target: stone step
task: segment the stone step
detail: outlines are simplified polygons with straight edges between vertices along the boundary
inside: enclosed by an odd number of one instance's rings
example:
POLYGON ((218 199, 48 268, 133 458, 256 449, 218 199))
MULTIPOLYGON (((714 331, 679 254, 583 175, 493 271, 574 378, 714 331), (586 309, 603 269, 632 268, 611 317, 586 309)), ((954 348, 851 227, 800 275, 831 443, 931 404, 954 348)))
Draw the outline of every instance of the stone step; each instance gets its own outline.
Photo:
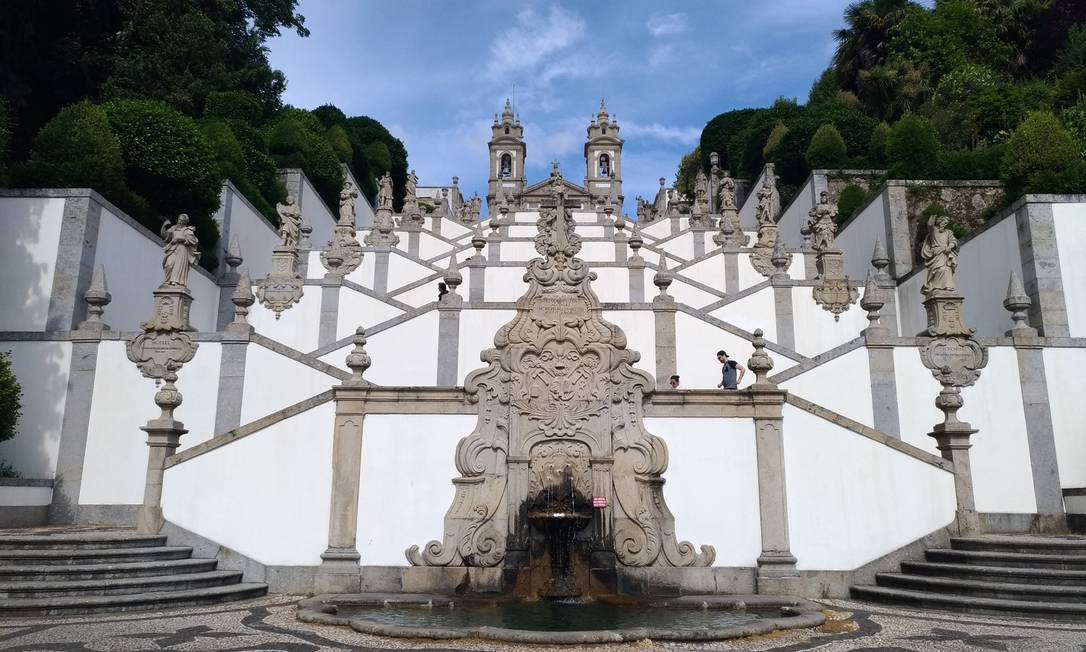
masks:
POLYGON ((17 581, 66 581, 161 576, 206 572, 215 570, 217 563, 215 559, 200 559, 185 558, 173 560, 149 561, 118 563, 98 563, 65 565, 57 564, 32 564, 0 565, 0 581, 6 582, 17 581))
POLYGON ((1086 615, 1086 604, 1061 602, 1016 600, 957 595, 930 591, 923 591, 868 585, 857 585, 849 588, 853 598, 893 604, 960 611, 971 613, 993 613, 1023 615, 1042 615, 1072 618, 1079 620, 1086 615))
POLYGON ((47 549, 39 550, 12 550, 0 551, 0 567, 25 564, 34 565, 78 565, 96 563, 119 563, 158 560, 173 560, 191 557, 192 548, 185 546, 158 546, 143 548, 119 548, 72 550, 68 549, 54 550, 47 549))
POLYGON ((1086 570, 1086 554, 1081 555, 1063 554, 1058 555, 1011 552, 983 551, 944 549, 927 549, 924 554, 929 561, 990 566, 1003 566, 1029 568, 1056 568, 1070 570, 1086 570))
POLYGON ((0 552, 11 550, 74 550, 97 549, 113 549, 147 547, 159 547, 166 544, 166 535, 139 535, 132 533, 106 534, 94 533, 92 534, 50 534, 28 535, 0 535, 0 552))
POLYGON ((240 583, 224 586, 218 586, 172 591, 154 591, 122 595, 60 597, 46 598, 14 598, 0 599, 0 616, 49 616, 86 614, 107 612, 114 613, 214 604, 263 596, 267 591, 267 585, 262 583, 240 583))
POLYGON ((1047 585, 961 579, 899 573, 877 573, 875 582, 880 586, 913 590, 939 592, 951 594, 1014 600, 1086 603, 1086 586, 1047 585))
POLYGON ((1076 536, 1044 536, 1022 535, 1018 536, 1002 535, 987 535, 975 537, 951 537, 951 549, 962 550, 1005 552, 1015 552, 1033 554, 1057 554, 1086 555, 1086 537, 1076 536))
POLYGON ((1086 570, 1068 570, 1048 568, 1027 568, 1008 566, 985 566, 969 564, 961 564, 918 561, 903 561, 900 568, 903 572, 911 574, 1014 583, 1057 585, 1076 585, 1086 587, 1086 570))
POLYGON ((173 591, 241 583, 242 575, 240 571, 215 571, 158 576, 58 581, 0 582, 0 598, 43 598, 50 597, 116 595, 163 591, 173 591))

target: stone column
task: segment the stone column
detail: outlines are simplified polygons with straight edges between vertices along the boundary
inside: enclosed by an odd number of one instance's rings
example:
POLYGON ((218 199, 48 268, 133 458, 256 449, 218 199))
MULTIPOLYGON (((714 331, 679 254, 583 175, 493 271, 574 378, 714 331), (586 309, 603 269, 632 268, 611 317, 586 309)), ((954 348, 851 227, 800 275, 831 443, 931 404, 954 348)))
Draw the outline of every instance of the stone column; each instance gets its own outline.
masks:
POLYGON ((707 232, 703 227, 692 230, 691 234, 693 238, 693 248, 694 258, 702 257, 706 251, 705 236, 707 232))
POLYGON ((389 260, 391 247, 386 245, 376 245, 373 250, 374 254, 374 291, 379 294, 385 294, 388 290, 388 278, 389 260))
POLYGON ((501 261, 501 236, 498 230, 500 222, 491 217, 490 224, 491 231, 487 238, 489 243, 487 256, 489 261, 496 263, 501 261))
POLYGON ((1007 296, 1002 305, 1012 313, 1013 327, 1005 334, 1011 337, 1016 350, 1027 435, 1040 528, 1041 532, 1065 532, 1067 527, 1064 502, 1057 461, 1057 456, 1043 351, 1043 341, 1038 337, 1037 330, 1027 325, 1027 316, 1031 302, 1017 274, 1012 272, 1009 282, 1007 296))
POLYGON ((440 298, 438 308, 439 314, 437 380, 437 386, 456 386, 458 378, 459 335, 460 317, 462 306, 462 299, 457 292, 457 288, 462 282, 462 276, 457 267, 455 252, 450 256, 450 262, 443 279, 449 291, 440 298))
POLYGON ((900 439, 900 423, 896 387, 896 376, 893 347, 889 337, 889 329, 881 325, 880 311, 888 293, 879 286, 876 273, 869 272, 865 285, 864 294, 860 302, 861 307, 868 312, 869 326, 861 332, 868 350, 874 425, 875 429, 894 437, 900 439))
POLYGON ((628 260, 629 286, 630 303, 643 303, 645 299, 644 276, 645 260, 638 254, 643 242, 640 232, 639 225, 635 223, 628 241, 631 254, 628 260))
POLYGON ((628 249, 627 245, 628 237, 624 231, 626 227, 627 223, 623 215, 619 215, 615 220, 613 237, 615 244, 615 261, 619 263, 625 263, 628 259, 628 249))
POLYGON ((179 445, 180 437, 188 432, 180 421, 176 420, 173 415, 174 410, 182 404, 182 397, 175 385, 177 374, 172 370, 168 370, 164 377, 165 383, 155 395, 154 401, 162 409, 159 418, 151 420, 139 429, 146 432, 149 451, 145 482, 145 491, 143 503, 137 519, 136 530, 142 534, 155 534, 160 532, 165 522, 161 506, 162 486, 166 459, 175 452, 179 445))
POLYGON ((755 350, 748 362, 748 369, 757 376, 749 390, 755 406, 755 427, 762 551, 757 560, 757 593, 762 594, 794 594, 798 582, 797 559, 790 553, 785 462, 783 446, 783 406, 786 393, 768 380, 767 375, 773 366, 772 360, 765 351, 765 342, 762 331, 757 329, 752 342, 755 350))
POLYGON ((244 271, 239 277, 239 281, 231 298, 234 309, 234 320, 224 328, 221 343, 221 355, 214 434, 218 435, 240 426, 247 351, 253 328, 247 321, 249 308, 255 301, 248 272, 244 271))
POLYGON ((778 343, 791 349, 795 349, 795 328, 792 292, 793 281, 789 277, 787 270, 791 262, 791 255, 785 252, 782 240, 778 241, 771 260, 775 270, 770 279, 774 294, 775 312, 775 321, 778 343))
POLYGON ((876 237, 871 263, 875 271, 874 275, 876 284, 881 291, 880 298, 882 302, 880 326, 886 329, 886 333, 891 336, 899 336, 899 328, 896 304, 896 291, 897 285, 886 270, 890 262, 881 237, 876 237))
POLYGON ((317 571, 315 581, 317 593, 344 593, 359 592, 361 588, 360 557, 356 547, 356 538, 365 405, 369 384, 362 376, 371 363, 370 359, 364 348, 366 341, 364 329, 360 327, 356 331, 353 350, 347 357, 347 364, 352 372, 351 378, 333 388, 336 411, 333 439, 331 496, 330 503, 328 547, 321 555, 322 562, 317 571))
POLYGON ((340 295, 343 277, 333 270, 326 273, 321 282, 321 304, 318 331, 318 347, 324 347, 337 341, 338 314, 340 295))
MULTIPOLYGON (((1051 203, 1031 203, 1027 202, 1015 213, 1022 264, 1024 288, 1031 301, 1029 309, 1030 323, 1045 337, 1069 337, 1069 331, 1061 265, 1057 244, 1051 203)), ((1070 264, 1070 260, 1062 264, 1070 264)))
POLYGON ((94 196, 86 195, 80 197, 70 196, 65 199, 52 285, 49 296, 46 330, 51 331, 69 330, 76 328, 82 317, 84 306, 81 299, 91 285, 102 207, 94 196))
POLYGON ((420 231, 416 223, 413 228, 408 231, 408 254, 415 257, 419 257, 420 247, 420 231))
POLYGON ((667 268, 666 256, 661 255, 659 268, 654 277, 654 283, 659 289, 659 293, 653 300, 653 309, 655 321, 656 367, 657 391, 669 388, 665 381, 673 374, 677 374, 676 337, 676 315, 677 309, 674 299, 666 291, 674 278, 667 268))
POLYGON ((740 291, 739 268, 739 252, 732 250, 725 250, 723 254, 724 268, 725 293, 729 295, 735 295, 740 291))
POLYGON ((107 285, 104 267, 99 265, 94 272, 90 287, 84 294, 87 317, 71 335, 72 350, 57 459, 52 500, 48 514, 49 523, 66 524, 76 522, 83 466, 85 456, 99 346, 103 333, 111 328, 101 320, 105 307, 112 301, 107 285))

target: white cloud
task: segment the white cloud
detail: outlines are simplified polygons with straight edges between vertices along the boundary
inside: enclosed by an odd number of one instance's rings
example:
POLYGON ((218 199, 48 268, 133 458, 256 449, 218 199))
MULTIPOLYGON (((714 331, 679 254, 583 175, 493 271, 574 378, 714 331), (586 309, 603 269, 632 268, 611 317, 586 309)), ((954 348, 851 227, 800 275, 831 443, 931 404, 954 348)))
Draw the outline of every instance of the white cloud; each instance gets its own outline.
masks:
POLYGON ((698 127, 682 127, 665 125, 653 122, 644 124, 626 121, 620 124, 622 133, 625 138, 653 139, 666 142, 678 143, 684 145, 693 145, 699 141, 702 129, 698 127))
POLYGON ((650 16, 647 22, 646 26, 650 34, 654 37, 659 38, 665 36, 680 34, 688 31, 688 26, 685 14, 680 12, 674 13, 655 13, 650 16))
POLYGON ((491 45, 488 71, 492 77, 504 77, 517 73, 533 73, 553 67, 556 55, 562 53, 585 37, 587 30, 586 22, 578 16, 553 5, 544 17, 529 6, 518 13, 515 25, 500 33, 491 45))

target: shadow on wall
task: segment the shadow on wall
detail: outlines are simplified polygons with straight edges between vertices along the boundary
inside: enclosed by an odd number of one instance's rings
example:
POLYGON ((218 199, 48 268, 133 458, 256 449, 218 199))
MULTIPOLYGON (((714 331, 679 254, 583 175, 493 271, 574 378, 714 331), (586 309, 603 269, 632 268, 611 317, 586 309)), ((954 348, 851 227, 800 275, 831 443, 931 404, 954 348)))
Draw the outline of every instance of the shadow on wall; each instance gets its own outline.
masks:
POLYGON ((0 257, 4 270, 4 286, 0 293, 7 301, 5 317, 0 318, 0 331, 25 330, 43 330, 48 314, 51 288, 42 288, 42 283, 49 267, 46 263, 36 261, 32 250, 40 248, 45 208, 50 202, 40 198, 0 198, 0 227, 3 231, 3 236, 0 240, 0 257), (40 320, 40 326, 32 329, 29 324, 40 320))

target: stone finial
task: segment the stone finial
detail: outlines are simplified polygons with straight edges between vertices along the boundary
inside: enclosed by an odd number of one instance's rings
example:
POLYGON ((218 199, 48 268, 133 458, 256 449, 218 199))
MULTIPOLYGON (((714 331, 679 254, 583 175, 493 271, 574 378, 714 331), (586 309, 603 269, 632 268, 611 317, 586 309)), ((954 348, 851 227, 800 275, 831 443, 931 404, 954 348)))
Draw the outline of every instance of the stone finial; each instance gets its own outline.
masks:
POLYGON ((455 294, 458 286, 462 283, 463 279, 462 275, 459 271, 457 265, 456 253, 454 249, 450 255, 449 264, 444 274, 443 279, 451 294, 455 294))
POLYGON ((242 264, 243 260, 239 243, 236 234, 232 234, 230 238, 229 245, 225 251, 225 261, 229 268, 229 273, 236 273, 237 268, 242 264))
POLYGON ((774 364, 772 360, 765 350, 766 343, 764 337, 764 332, 760 329, 756 329, 753 334, 754 336, 752 343, 754 351, 748 361, 748 368, 755 373, 756 378, 752 388, 757 389, 776 388, 775 384, 768 381, 767 376, 769 371, 773 368, 774 364))
POLYGON ((175 384, 178 378, 175 368, 167 367, 162 378, 164 385, 154 394, 154 402, 160 408, 161 413, 157 420, 154 420, 150 423, 169 424, 175 424, 174 411, 183 403, 183 397, 175 384))
POLYGON ((788 278, 788 268, 791 262, 791 255, 785 251, 783 240, 778 239, 775 245, 770 259, 775 271, 771 274, 773 279, 783 279, 788 278))
POLYGON ((614 227, 617 233, 623 232, 626 227, 626 219, 624 215, 620 214, 615 218, 614 227))
POLYGON ((710 161, 710 165, 713 167, 719 167, 719 154, 716 152, 711 152, 709 157, 710 161))
POLYGON ((1007 331, 1007 335, 1018 334, 1036 334, 1036 330, 1030 327, 1027 322, 1027 312, 1031 304, 1031 299, 1026 293, 1022 283, 1017 273, 1012 271, 1009 280, 1006 297, 1003 302, 1003 306, 1010 312, 1013 323, 1011 330, 1007 331))
POLYGON ((250 276, 248 270, 244 269, 241 273, 238 283, 231 297, 231 300, 235 307, 234 318, 233 322, 229 325, 229 330, 246 330, 251 331, 252 327, 247 323, 247 316, 249 313, 249 309, 255 302, 250 276))
POLYGON ((459 181, 459 177, 457 176, 453 176, 452 178, 452 182, 453 186, 458 186, 459 181))
POLYGON ((109 326, 101 320, 105 308, 111 301, 112 297, 108 289, 105 272, 103 265, 98 265, 95 269, 90 286, 84 295, 84 299, 87 304, 87 319, 80 323, 79 330, 92 330, 96 331, 109 330, 109 326))
POLYGON ((863 296, 860 301, 860 306, 868 313, 867 318, 869 322, 867 330, 869 332, 875 329, 883 329, 879 323, 880 317, 880 311, 885 303, 881 288, 878 285, 875 271, 869 270, 866 280, 863 296))
POLYGON ((883 282, 889 280, 889 276, 886 270, 890 262, 888 256, 886 248, 880 236, 876 236, 871 262, 876 271, 875 274, 878 281, 883 282))
POLYGON ((653 281, 654 285, 658 287, 661 295, 668 295, 667 291, 673 280, 673 275, 668 269, 666 255, 662 252, 659 259, 658 269, 654 276, 653 281))
POLYGON ((483 232, 481 222, 477 222, 471 239, 471 243, 475 250, 475 258, 479 259, 482 258, 482 249, 487 245, 487 240, 483 232))
POLYGON ((643 240, 641 235, 639 223, 638 222, 634 222, 632 227, 631 234, 628 241, 629 246, 632 251, 632 257, 639 258, 639 250, 643 244, 643 240))
POLYGON ((364 347, 367 342, 364 327, 358 327, 353 338, 354 347, 346 358, 346 363, 352 374, 351 378, 347 380, 344 384, 353 385, 360 385, 366 383, 363 379, 363 374, 371 365, 371 359, 364 347))
MULTIPOLYGON (((491 230, 490 237, 497 237, 499 234, 499 230, 501 225, 501 221, 498 216, 493 216, 488 220, 488 225, 491 230)), ((479 223, 481 224, 481 220, 479 223)))

